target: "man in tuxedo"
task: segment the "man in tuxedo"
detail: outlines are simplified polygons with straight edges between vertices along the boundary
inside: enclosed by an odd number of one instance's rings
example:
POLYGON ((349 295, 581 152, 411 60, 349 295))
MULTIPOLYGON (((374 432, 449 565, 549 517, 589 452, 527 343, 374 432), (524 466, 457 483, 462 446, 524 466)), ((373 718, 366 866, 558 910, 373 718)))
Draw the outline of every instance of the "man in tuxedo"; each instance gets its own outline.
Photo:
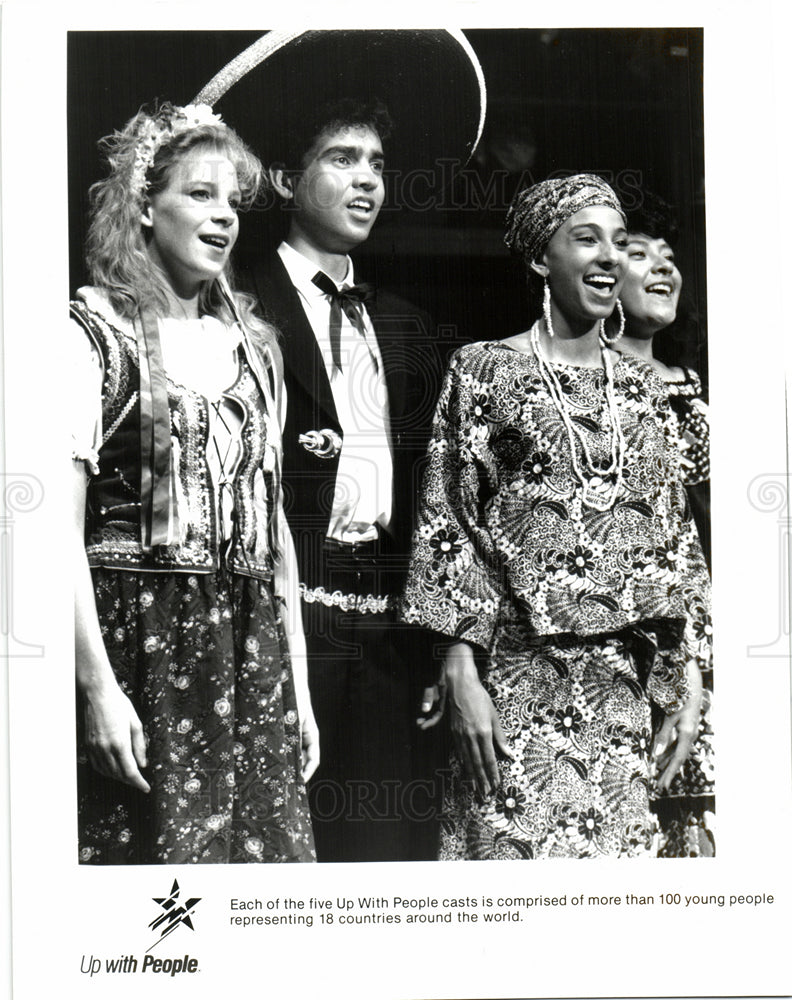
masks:
POLYGON ((436 801, 440 793, 423 742, 434 738, 416 727, 417 710, 429 707, 424 690, 432 671, 430 642, 394 620, 395 603, 406 568, 420 475, 437 388, 436 347, 427 315, 400 298, 358 283, 349 253, 366 241, 384 202, 385 149, 390 131, 389 114, 381 103, 341 99, 298 124, 284 141, 284 158, 270 168, 270 181, 288 213, 289 233, 274 253, 253 263, 249 278, 264 315, 281 330, 287 404, 283 443, 283 484, 286 513, 295 540, 308 651, 309 685, 320 734, 321 764, 308 789, 319 861, 409 860, 433 857, 436 801))

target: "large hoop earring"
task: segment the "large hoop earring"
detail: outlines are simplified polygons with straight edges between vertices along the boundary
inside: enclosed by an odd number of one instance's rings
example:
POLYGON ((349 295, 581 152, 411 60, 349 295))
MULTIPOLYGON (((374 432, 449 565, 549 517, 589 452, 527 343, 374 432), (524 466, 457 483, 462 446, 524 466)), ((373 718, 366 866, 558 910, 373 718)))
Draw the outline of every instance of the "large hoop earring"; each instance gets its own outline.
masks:
POLYGON ((603 341, 610 346, 619 341, 625 332, 626 322, 624 310, 621 301, 617 297, 616 304, 616 308, 619 315, 619 330, 613 337, 609 338, 606 334, 606 321, 603 319, 600 324, 600 335, 603 341))
POLYGON ((551 293, 547 277, 544 277, 543 313, 546 325, 547 332, 549 337, 554 337, 554 332, 551 314, 551 293))

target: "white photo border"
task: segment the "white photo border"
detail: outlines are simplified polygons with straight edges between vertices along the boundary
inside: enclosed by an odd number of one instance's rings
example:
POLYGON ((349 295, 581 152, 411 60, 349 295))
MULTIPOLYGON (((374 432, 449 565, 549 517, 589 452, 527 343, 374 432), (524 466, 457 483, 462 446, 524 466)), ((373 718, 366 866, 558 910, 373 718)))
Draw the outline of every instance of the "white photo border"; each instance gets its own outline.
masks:
MULTIPOLYGON (((44 996, 132 997, 144 989, 169 995, 215 996, 220 990, 386 998, 785 995, 791 991, 787 938, 792 914, 786 843, 792 818, 789 678, 787 457, 784 381, 787 344, 785 238, 789 213, 782 169, 789 101, 780 4, 671 2, 655 13, 665 24, 704 27, 709 356, 712 417, 713 537, 718 819, 718 856, 708 861, 473 863, 330 866, 234 866, 78 868, 70 830, 75 829, 71 592, 67 555, 67 443, 57 417, 65 392, 57 363, 40 372, 38 358, 56 358, 68 295, 65 100, 67 30, 248 29, 270 19, 251 6, 164 3, 115 9, 93 5, 9 2, 2 8, 2 194, 4 417, 4 482, 24 480, 17 503, 30 506, 3 523, 13 542, 3 583, 14 596, 3 679, 8 688, 11 870, 9 899, 15 1000, 44 996), (621 896, 622 904, 601 907, 539 907, 518 924, 393 925, 232 928, 230 898, 345 900, 359 897, 452 898, 491 896, 557 896, 621 896), (167 896, 175 876, 188 896, 199 897, 194 931, 181 927, 161 954, 198 958, 199 971, 193 974, 90 974, 91 961, 143 955, 150 946, 153 898, 167 896), (765 896, 759 905, 627 907, 627 892, 640 896, 674 894, 765 896)), ((362 12, 367 26, 593 27, 591 5, 574 2, 553 11, 474 2, 362 12)), ((316 27, 358 26, 361 10, 346 2, 327 7, 301 2, 287 13, 316 27)), ((609 27, 639 27, 635 8, 618 0, 605 11, 609 27)))

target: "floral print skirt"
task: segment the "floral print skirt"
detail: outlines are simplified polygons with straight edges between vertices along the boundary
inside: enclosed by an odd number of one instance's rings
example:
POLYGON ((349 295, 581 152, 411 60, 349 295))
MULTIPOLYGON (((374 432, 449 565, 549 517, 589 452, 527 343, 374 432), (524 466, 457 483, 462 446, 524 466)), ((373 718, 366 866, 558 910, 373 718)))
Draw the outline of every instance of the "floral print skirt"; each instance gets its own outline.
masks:
POLYGON ((500 630, 484 683, 493 701, 514 760, 500 759, 501 786, 483 802, 463 778, 459 762, 454 760, 444 810, 440 859, 521 859, 651 855, 654 850, 654 822, 649 810, 649 762, 651 739, 651 706, 646 690, 647 672, 640 664, 647 661, 647 649, 637 649, 629 633, 586 640, 562 635, 538 640, 516 625, 500 630))
POLYGON ((121 688, 131 700, 144 726, 148 764, 143 772, 152 789, 148 795, 94 771, 85 753, 82 703, 78 697, 78 770, 80 862, 92 864, 274 862, 315 860, 305 788, 301 776, 301 740, 293 680, 282 626, 270 582, 225 574, 143 573, 98 569, 93 571, 97 610, 107 652, 121 688))

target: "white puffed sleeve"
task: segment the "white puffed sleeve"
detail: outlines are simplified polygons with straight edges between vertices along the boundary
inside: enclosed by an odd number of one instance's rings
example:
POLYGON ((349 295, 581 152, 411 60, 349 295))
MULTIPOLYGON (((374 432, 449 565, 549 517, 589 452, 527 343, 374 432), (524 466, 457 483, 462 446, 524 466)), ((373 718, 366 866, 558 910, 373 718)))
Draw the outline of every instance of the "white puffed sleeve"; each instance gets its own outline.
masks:
POLYGON ((102 433, 102 413, 101 400, 103 372, 100 356, 81 326, 73 320, 67 324, 65 354, 70 389, 68 418, 72 437, 73 459, 84 463, 89 475, 98 475, 98 455, 102 433))

